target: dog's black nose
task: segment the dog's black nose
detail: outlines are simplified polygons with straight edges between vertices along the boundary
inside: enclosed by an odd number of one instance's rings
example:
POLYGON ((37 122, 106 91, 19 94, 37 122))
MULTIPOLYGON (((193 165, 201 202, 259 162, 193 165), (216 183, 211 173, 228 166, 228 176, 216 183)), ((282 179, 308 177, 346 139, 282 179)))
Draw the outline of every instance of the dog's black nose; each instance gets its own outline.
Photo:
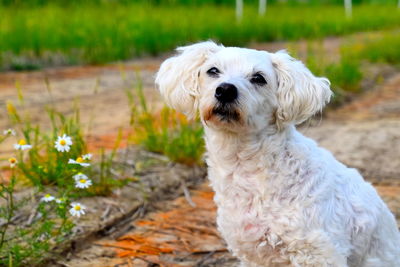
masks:
POLYGON ((237 89, 233 84, 227 83, 221 83, 216 89, 215 94, 215 98, 220 102, 225 104, 226 103, 230 103, 234 101, 237 98, 238 94, 237 89))

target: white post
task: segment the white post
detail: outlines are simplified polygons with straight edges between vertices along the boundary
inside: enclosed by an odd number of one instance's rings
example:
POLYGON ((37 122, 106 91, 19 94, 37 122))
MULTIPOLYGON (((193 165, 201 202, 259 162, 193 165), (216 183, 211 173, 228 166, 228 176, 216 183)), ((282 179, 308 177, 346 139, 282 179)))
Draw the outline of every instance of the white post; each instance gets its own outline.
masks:
POLYGON ((236 0, 236 15, 237 21, 240 21, 243 15, 243 0, 236 0))
POLYGON ((351 18, 352 16, 352 0, 344 0, 345 9, 345 13, 347 18, 351 18))
POLYGON ((259 0, 259 15, 264 15, 266 12, 267 4, 267 0, 259 0))

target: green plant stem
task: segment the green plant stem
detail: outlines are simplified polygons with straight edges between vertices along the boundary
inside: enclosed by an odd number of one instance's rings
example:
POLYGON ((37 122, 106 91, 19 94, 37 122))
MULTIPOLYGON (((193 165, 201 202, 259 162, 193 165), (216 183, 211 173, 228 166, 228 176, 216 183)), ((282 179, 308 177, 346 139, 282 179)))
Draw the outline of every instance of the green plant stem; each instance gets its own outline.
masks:
MULTIPOLYGON (((7 199, 7 219, 3 229, 1 232, 0 243, 0 251, 4 245, 5 237, 9 224, 11 223, 12 218, 14 215, 14 208, 15 210, 14 203, 14 198, 13 193, 14 189, 15 179, 14 175, 12 174, 10 185, 4 190, 6 191, 8 196, 7 199)), ((5 188, 4 186, 3 190, 5 188)))

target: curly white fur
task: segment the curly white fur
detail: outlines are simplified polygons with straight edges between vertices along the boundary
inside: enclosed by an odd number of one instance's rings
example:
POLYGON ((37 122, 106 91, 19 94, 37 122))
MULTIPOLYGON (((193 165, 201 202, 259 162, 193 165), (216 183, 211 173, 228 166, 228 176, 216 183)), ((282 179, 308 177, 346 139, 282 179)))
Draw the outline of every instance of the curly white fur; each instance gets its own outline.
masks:
POLYGON ((179 54, 166 60, 161 66, 156 78, 156 82, 167 104, 193 118, 198 110, 204 127, 210 179, 218 208, 217 225, 231 251, 241 260, 242 266, 253 267, 263 266, 346 267, 400 267, 400 236, 394 217, 370 184, 365 182, 356 169, 349 168, 337 161, 330 153, 296 131, 295 126, 322 109, 331 97, 328 79, 316 77, 301 63, 284 52, 271 53, 249 49, 219 46, 212 42, 204 42, 177 49, 179 54), (238 92, 238 99, 228 108, 238 116, 230 120, 214 111, 219 104, 214 95, 217 86, 223 82, 235 85, 238 92), (254 73, 261 73, 267 83, 262 85, 253 84, 250 79, 254 73), (219 70, 218 75, 210 77, 206 71, 213 67, 219 70))

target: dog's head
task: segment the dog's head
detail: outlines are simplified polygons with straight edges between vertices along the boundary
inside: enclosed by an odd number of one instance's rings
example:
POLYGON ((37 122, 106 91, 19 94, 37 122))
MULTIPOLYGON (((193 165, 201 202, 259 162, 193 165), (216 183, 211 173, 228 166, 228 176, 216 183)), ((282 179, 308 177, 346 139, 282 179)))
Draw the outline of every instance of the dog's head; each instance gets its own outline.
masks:
POLYGON ((287 125, 301 123, 323 108, 330 98, 332 93, 327 79, 315 77, 301 62, 296 60, 283 51, 272 53, 250 49, 231 47, 224 47, 211 42, 204 42, 176 49, 179 54, 166 60, 161 66, 156 78, 156 83, 167 104, 191 118, 195 116, 198 110, 203 123, 218 130, 239 131, 246 129, 260 129, 270 126, 275 125, 277 129, 283 129, 287 125))

